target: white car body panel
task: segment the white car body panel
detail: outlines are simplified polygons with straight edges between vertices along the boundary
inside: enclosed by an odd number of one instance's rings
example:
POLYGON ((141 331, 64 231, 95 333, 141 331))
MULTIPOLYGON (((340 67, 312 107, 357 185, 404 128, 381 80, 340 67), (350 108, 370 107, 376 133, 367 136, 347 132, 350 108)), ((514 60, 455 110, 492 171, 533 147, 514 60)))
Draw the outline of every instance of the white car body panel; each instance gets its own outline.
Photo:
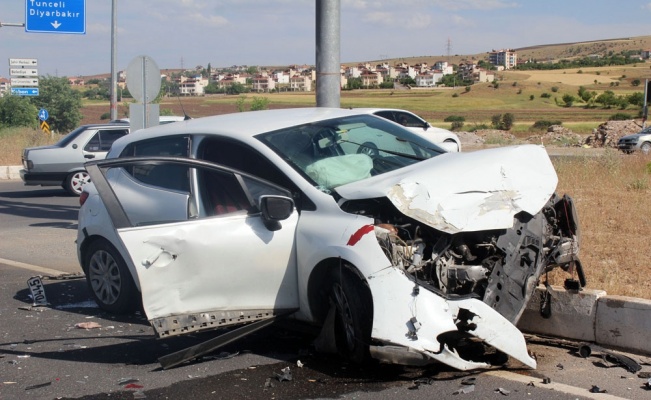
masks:
POLYGON ((538 212, 553 193, 557 184, 556 173, 544 149, 535 144, 486 150, 479 152, 444 155, 427 160, 419 164, 410 166, 366 180, 364 185, 354 184, 340 186, 335 190, 346 199, 359 199, 373 197, 387 196, 401 212, 434 228, 449 233, 508 228, 512 226, 514 215, 523 210, 533 215, 538 212))
POLYGON ((283 229, 273 232, 264 227, 259 217, 240 214, 169 224, 122 229, 118 232, 128 251, 139 278, 145 311, 149 320, 170 316, 221 310, 296 308, 298 304, 295 255, 293 243, 298 214, 294 212, 290 219, 283 221, 283 229), (198 275, 202 279, 188 279, 198 275))

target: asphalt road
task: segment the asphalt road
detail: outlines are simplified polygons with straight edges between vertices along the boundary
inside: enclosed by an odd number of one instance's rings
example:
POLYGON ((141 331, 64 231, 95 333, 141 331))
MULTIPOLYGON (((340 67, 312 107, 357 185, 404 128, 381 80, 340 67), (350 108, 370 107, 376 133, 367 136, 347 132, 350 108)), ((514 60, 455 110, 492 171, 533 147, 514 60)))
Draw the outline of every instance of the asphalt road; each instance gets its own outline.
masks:
MULTIPOLYGON (((646 380, 618 366, 612 366, 595 357, 580 358, 573 349, 531 343, 528 348, 537 357, 538 369, 530 370, 514 363, 493 371, 459 372, 441 365, 419 368, 380 365, 361 368, 347 363, 333 355, 316 354, 313 350, 311 333, 273 326, 202 357, 169 370, 161 369, 158 358, 214 337, 214 332, 157 341, 143 314, 117 317, 102 312, 91 301, 83 278, 57 279, 58 272, 79 273, 74 248, 77 208, 77 198, 67 196, 63 190, 25 187, 18 181, 0 181, 0 330, 0 399, 48 399, 71 398, 98 399, 184 399, 188 398, 243 399, 289 399, 322 398, 385 399, 405 398, 414 399, 448 398, 479 399, 572 399, 583 398, 612 399, 616 398, 639 399, 648 398, 651 393, 644 386, 646 380), (44 276, 44 287, 49 306, 33 309, 26 281, 36 275, 44 276), (599 394, 589 392, 594 385, 608 392, 599 394), (551 383, 541 383, 547 377, 551 383)), ((642 372, 651 372, 651 366, 643 365, 642 372)))

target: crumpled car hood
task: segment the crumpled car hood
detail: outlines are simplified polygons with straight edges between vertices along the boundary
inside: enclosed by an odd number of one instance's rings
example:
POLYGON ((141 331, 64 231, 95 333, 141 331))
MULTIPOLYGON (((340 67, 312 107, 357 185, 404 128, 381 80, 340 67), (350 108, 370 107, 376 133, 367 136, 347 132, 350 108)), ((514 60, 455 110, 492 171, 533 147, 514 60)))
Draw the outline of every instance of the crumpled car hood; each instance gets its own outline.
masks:
POLYGON ((449 153, 384 174, 360 181, 340 186, 335 189, 345 200, 386 197, 404 214, 436 229, 448 233, 466 232, 510 228, 513 223, 513 216, 521 211, 534 215, 541 209, 555 191, 558 180, 553 166, 544 148, 536 145, 523 145, 461 153, 449 153))

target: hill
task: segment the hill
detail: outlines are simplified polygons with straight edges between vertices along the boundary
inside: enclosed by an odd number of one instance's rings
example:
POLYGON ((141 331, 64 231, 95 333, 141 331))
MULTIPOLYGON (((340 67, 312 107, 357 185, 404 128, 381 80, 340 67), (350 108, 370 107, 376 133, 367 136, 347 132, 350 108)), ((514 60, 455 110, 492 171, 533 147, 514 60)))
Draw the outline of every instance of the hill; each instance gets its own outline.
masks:
MULTIPOLYGON (((513 49, 518 52, 518 58, 522 60, 533 59, 541 61, 545 60, 552 61, 584 57, 597 54, 606 55, 612 52, 616 54, 625 51, 651 50, 651 35, 645 36, 598 40, 590 41, 537 45, 513 49)), ((365 62, 376 63, 387 62, 391 65, 400 62, 405 62, 410 64, 425 63, 431 64, 443 60, 453 64, 469 61, 487 60, 490 49, 485 53, 462 55, 450 55, 419 56, 379 60, 369 60, 365 62)), ((343 65, 356 65, 360 62, 348 62, 343 65)))

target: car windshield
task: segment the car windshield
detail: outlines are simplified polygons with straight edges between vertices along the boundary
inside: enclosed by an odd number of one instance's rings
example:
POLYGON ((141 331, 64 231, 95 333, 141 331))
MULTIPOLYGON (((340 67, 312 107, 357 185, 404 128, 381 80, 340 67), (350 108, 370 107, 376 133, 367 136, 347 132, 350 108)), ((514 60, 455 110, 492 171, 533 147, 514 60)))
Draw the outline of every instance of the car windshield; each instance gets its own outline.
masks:
POLYGON ((408 131, 393 123, 377 117, 368 115, 360 115, 311 123, 259 135, 258 139, 270 147, 314 185, 325 192, 329 192, 338 186, 388 172, 441 154, 445 151, 423 138, 408 131))

